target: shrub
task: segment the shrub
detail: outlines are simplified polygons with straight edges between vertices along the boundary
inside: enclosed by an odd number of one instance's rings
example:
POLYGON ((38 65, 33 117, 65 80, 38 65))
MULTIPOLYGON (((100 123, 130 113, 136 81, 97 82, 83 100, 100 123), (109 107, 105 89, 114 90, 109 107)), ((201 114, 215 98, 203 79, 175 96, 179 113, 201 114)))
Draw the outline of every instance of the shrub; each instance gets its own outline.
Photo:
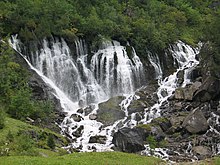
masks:
POLYGON ((55 145, 56 147, 54 140, 53 135, 50 134, 48 137, 47 144, 51 149, 55 149, 55 145))
POLYGON ((34 142, 28 135, 23 132, 22 134, 21 134, 17 137, 16 137, 14 149, 17 155, 21 155, 34 156, 38 155, 37 151, 34 148, 34 142))
POLYGON ((0 109, 0 129, 3 129, 5 125, 5 115, 2 109, 0 109))

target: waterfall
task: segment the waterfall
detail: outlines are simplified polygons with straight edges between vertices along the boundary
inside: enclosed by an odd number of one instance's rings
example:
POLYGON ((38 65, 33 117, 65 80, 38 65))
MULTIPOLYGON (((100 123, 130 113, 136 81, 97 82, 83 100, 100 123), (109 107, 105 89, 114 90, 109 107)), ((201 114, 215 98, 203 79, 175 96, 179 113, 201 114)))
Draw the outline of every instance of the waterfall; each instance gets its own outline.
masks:
MULTIPOLYGON (((155 78, 157 78, 159 87, 157 91, 158 102, 151 107, 146 108, 141 121, 136 121, 133 113, 129 115, 128 108, 131 102, 140 98, 133 93, 144 84, 144 71, 142 62, 136 54, 135 49, 129 46, 129 52, 127 47, 121 46, 117 41, 109 42, 103 42, 99 50, 93 54, 89 55, 87 47, 84 41, 79 39, 74 42, 75 51, 71 51, 64 39, 54 39, 51 41, 44 39, 40 50, 30 52, 29 56, 31 59, 32 64, 25 58, 30 67, 37 72, 48 85, 55 89, 55 95, 60 99, 62 107, 67 114, 61 125, 62 133, 68 134, 74 141, 68 147, 84 151, 93 151, 94 147, 98 151, 102 151, 111 150, 112 144, 112 137, 113 133, 122 127, 133 127, 140 123, 148 123, 153 119, 160 116, 161 112, 161 106, 168 103, 167 99, 172 95, 177 87, 187 85, 190 81, 189 75, 193 68, 199 63, 196 59, 199 49, 194 49, 180 41, 174 45, 170 46, 168 50, 172 55, 177 66, 177 71, 162 80, 162 70, 160 65, 160 61, 157 55, 148 54, 149 61, 154 68, 156 73, 155 78), (90 118, 91 115, 96 115, 98 108, 98 103, 117 95, 125 95, 126 99, 121 102, 120 106, 125 113, 125 117, 117 121, 110 126, 104 127, 102 123, 90 118), (88 142, 92 136, 106 136, 106 144, 94 143, 88 142), (180 71, 184 72, 184 81, 179 85, 177 75, 180 71)), ((19 41, 16 37, 12 37, 11 41, 12 47, 22 54, 19 44, 19 41)), ((155 149, 155 151, 165 153, 165 150, 155 149)), ((149 146, 146 146, 146 153, 149 153, 149 146)))
MULTIPOLYGON (((88 52, 85 42, 79 39, 75 41, 75 52, 71 52, 66 42, 62 39, 56 39, 56 38, 51 41, 44 39, 39 50, 30 52, 25 55, 31 59, 32 64, 25 58, 30 67, 37 72, 48 85, 55 89, 55 95, 60 99, 62 107, 67 114, 67 115, 61 125, 62 131, 76 141, 71 144, 72 148, 77 148, 81 151, 93 151, 92 147, 95 146, 98 151, 110 150, 111 147, 112 133, 117 126, 119 121, 112 126, 102 128, 102 123, 90 119, 90 114, 96 114, 96 110, 98 109, 97 103, 107 99, 113 96, 128 94, 132 93, 144 84, 141 80, 144 78, 143 65, 131 46, 131 53, 127 53, 126 48, 116 41, 104 43, 103 42, 102 49, 95 53, 89 59, 88 52), (102 135, 107 137, 107 144, 93 144, 89 143, 90 136, 102 135), (79 113, 80 107, 86 107, 88 104, 91 111, 88 113, 79 113), (79 135, 75 132, 80 132, 80 135, 79 135), (77 117, 77 122, 75 118, 77 117)), ((10 41, 13 48, 19 52, 23 57, 20 47, 20 42, 17 38, 17 36, 13 36, 10 41)))
POLYGON ((160 111, 161 113, 160 107, 164 104, 166 104, 168 99, 174 92, 177 87, 179 87, 177 74, 181 71, 184 71, 184 80, 182 84, 180 85, 183 87, 190 83, 190 79, 189 76, 191 72, 199 63, 200 62, 196 60, 196 56, 199 52, 199 48, 195 49, 186 44, 179 40, 176 44, 172 45, 167 50, 171 53, 174 60, 177 64, 178 65, 178 69, 173 73, 167 77, 166 77, 162 80, 158 82, 159 87, 157 91, 158 101, 156 104, 151 107, 146 109, 145 117, 142 121, 142 122, 147 123, 151 121, 153 119, 160 116, 160 111))
POLYGON ((143 73, 143 65, 133 49, 132 52, 132 56, 130 59, 126 51, 125 47, 121 46, 117 44, 117 46, 114 46, 114 44, 106 43, 107 47, 104 49, 99 50, 98 52, 93 55, 91 62, 91 69, 95 76, 98 82, 107 93, 107 95, 111 96, 127 94, 133 93, 136 89, 142 85, 141 81, 141 77, 143 78, 144 74, 143 73))
POLYGON ((143 77, 143 65, 133 49, 131 58, 128 57, 125 47, 114 41, 114 44, 106 43, 103 44, 103 48, 93 55, 90 62, 88 64, 88 54, 86 45, 83 40, 76 40, 75 42, 76 52, 71 52, 66 42, 63 40, 54 39, 51 43, 46 40, 43 40, 42 49, 35 52, 31 52, 32 61, 34 66, 41 72, 50 79, 74 102, 79 102, 85 106, 92 103, 96 103, 114 96, 125 94, 130 94, 143 84, 141 81, 141 77, 143 77))
POLYGON ((95 103, 101 100, 106 99, 106 95, 104 91, 97 82, 94 78, 92 72, 87 68, 86 63, 87 54, 86 53, 86 49, 83 48, 82 44, 78 39, 75 43, 76 47, 77 60, 74 61, 71 53, 65 41, 62 38, 61 41, 55 39, 51 44, 47 40, 43 40, 43 45, 40 51, 32 52, 32 57, 34 62, 33 65, 42 73, 54 82, 73 102, 80 102, 80 104, 85 105, 92 103, 95 103))
POLYGON ((154 67, 155 71, 155 78, 159 80, 162 78, 163 73, 161 67, 159 58, 157 54, 153 55, 151 52, 147 51, 148 57, 149 60, 152 66, 154 67))

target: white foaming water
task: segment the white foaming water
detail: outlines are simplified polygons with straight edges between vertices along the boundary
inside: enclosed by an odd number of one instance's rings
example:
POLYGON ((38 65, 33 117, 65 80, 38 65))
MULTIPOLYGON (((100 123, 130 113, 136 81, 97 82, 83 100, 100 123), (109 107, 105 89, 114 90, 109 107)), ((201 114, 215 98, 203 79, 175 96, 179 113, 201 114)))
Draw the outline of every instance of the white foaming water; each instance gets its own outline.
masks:
POLYGON ((31 69, 35 71, 43 80, 48 86, 52 87, 55 91, 55 93, 53 93, 60 101, 61 105, 67 112, 70 111, 70 110, 78 107, 78 104, 74 103, 59 89, 50 79, 45 76, 38 70, 32 66, 32 65, 22 53, 21 55, 20 49, 21 51, 19 44, 20 43, 18 39, 17 38, 17 34, 16 36, 12 36, 12 39, 9 40, 9 42, 13 49, 19 53, 25 60, 31 69))
MULTIPOLYGON (((93 55, 90 67, 88 61, 87 49, 82 40, 75 41, 76 53, 75 57, 70 51, 66 43, 63 39, 59 40, 54 39, 51 43, 44 39, 42 47, 40 50, 31 53, 31 60, 34 66, 34 67, 25 59, 33 70, 37 72, 48 85, 55 89, 55 95, 60 99, 62 108, 67 112, 67 116, 61 125, 62 131, 63 133, 67 133, 74 141, 71 145, 73 148, 77 148, 81 151, 93 151, 95 146, 96 151, 102 151, 111 150, 112 144, 112 135, 113 131, 117 130, 119 123, 124 121, 126 118, 115 122, 112 126, 102 128, 103 124, 94 120, 90 120, 89 115, 91 114, 95 114, 98 107, 96 103, 100 102, 114 96, 121 94, 132 94, 138 87, 142 85, 141 78, 143 78, 143 65, 133 49, 131 55, 133 57, 128 57, 125 47, 116 42, 113 44, 104 44, 104 48, 93 55), (89 143, 90 136, 102 135, 107 137, 106 144, 89 143), (87 114, 78 112, 78 108, 95 103, 92 113, 87 114), (74 121, 72 114, 78 117, 79 121, 74 121)), ((13 47, 20 53, 19 42, 16 35, 10 41, 13 47)))
MULTIPOLYGON (((174 92, 177 87, 179 87, 177 82, 178 78, 177 76, 178 72, 183 71, 184 71, 184 82, 182 83, 182 87, 191 82, 190 81, 189 75, 193 69, 194 68, 200 63, 196 60, 196 56, 199 52, 199 48, 195 49, 184 43, 180 41, 177 44, 173 45, 168 49, 171 53, 174 59, 177 63, 178 67, 177 71, 162 80, 158 80, 159 87, 157 91, 158 101, 158 103, 157 103, 150 108, 145 109, 145 118, 141 121, 144 123, 148 123, 153 119, 160 116, 160 111, 161 113, 160 107, 167 102, 167 100, 174 92)), ((158 67, 158 63, 156 68, 160 68, 158 67)), ((152 61, 151 59, 152 63, 155 63, 152 61)))
POLYGON ((72 57, 69 48, 66 43, 62 38, 61 41, 57 40, 50 43, 45 40, 43 42, 43 46, 41 50, 36 52, 33 52, 32 55, 35 67, 42 73, 54 82, 73 102, 82 102, 79 104, 86 105, 92 103, 97 103, 98 101, 106 99, 106 95, 104 91, 96 81, 93 76, 92 72, 86 67, 87 54, 82 54, 87 52, 83 47, 81 42, 77 40, 75 43, 76 47, 77 59, 75 63, 72 57))
POLYGON ((154 68, 155 70, 155 75, 156 73, 155 78, 160 80, 161 79, 162 79, 163 72, 162 71, 159 58, 157 54, 155 55, 154 55, 150 52, 148 52, 148 58, 151 64, 154 68))
POLYGON ((96 53, 94 55, 91 60, 91 69, 94 74, 96 79, 98 82, 106 92, 108 96, 113 96, 117 95, 130 94, 136 90, 136 89, 142 85, 141 78, 143 78, 144 74, 143 73, 143 65, 133 49, 132 52, 132 57, 129 58, 129 57, 126 51, 125 47, 117 45, 118 46, 110 45, 112 44, 108 42, 106 43, 105 43, 103 47, 108 46, 104 49, 100 50, 96 53))

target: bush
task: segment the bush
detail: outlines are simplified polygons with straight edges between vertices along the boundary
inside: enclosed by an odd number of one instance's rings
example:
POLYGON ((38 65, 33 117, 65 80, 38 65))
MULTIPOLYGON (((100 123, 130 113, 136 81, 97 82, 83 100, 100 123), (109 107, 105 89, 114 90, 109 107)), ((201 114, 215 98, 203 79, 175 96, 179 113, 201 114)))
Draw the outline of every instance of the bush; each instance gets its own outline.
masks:
POLYGON ((0 129, 3 129, 5 125, 5 115, 3 111, 3 110, 0 109, 0 129))
POLYGON ((14 137, 10 130, 9 129, 7 136, 6 137, 9 142, 13 142, 14 141, 14 137))
POLYGON ((55 149, 55 145, 56 147, 54 140, 53 135, 50 134, 48 137, 47 144, 51 149, 55 149))
POLYGON ((34 148, 34 142, 28 135, 23 132, 23 133, 18 136, 15 141, 15 144, 14 149, 17 155, 21 155, 34 156, 38 155, 37 151, 34 148))

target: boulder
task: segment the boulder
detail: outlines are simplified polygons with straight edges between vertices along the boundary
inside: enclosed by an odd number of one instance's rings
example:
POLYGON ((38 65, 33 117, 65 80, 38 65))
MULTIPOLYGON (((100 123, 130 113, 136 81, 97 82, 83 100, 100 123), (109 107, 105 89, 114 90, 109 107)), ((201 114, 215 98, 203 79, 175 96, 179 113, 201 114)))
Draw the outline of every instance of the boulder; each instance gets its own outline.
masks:
POLYGON ((203 133, 203 132, 207 131, 207 130, 209 127, 206 119, 203 114, 199 108, 194 109, 186 118, 185 118, 183 123, 182 126, 184 128, 189 132, 193 134, 199 133, 203 133))
POLYGON ((75 122, 79 122, 84 119, 79 115, 77 114, 72 114, 71 117, 75 122))
POLYGON ((157 118, 156 118, 152 120, 153 125, 157 125, 160 126, 161 130, 162 128, 162 131, 158 131, 157 134, 160 132, 162 132, 162 135, 164 131, 165 132, 171 127, 171 123, 170 122, 167 118, 161 117, 157 118))
POLYGON ((140 100, 133 100, 129 106, 128 109, 128 113, 129 115, 136 112, 143 112, 146 107, 145 103, 140 100))
POLYGON ((184 81, 184 70, 180 70, 177 74, 177 78, 178 78, 177 82, 178 84, 182 84, 184 81))
POLYGON ((181 110, 183 107, 182 102, 177 102, 175 103, 174 104, 174 109, 177 110, 181 110))
POLYGON ((95 136, 91 136, 89 140, 89 143, 96 143, 105 144, 107 139, 107 137, 105 136, 97 135, 95 136))
POLYGON ((85 116, 86 116, 92 112, 95 108, 95 105, 90 105, 85 108, 83 110, 85 114, 85 116))
POLYGON ((144 145, 144 141, 146 138, 145 130, 141 128, 132 128, 134 129, 124 127, 124 128, 121 129, 113 135, 113 141, 112 141, 116 148, 121 151, 125 152, 134 153, 145 149, 144 145))
POLYGON ((81 137, 83 132, 84 126, 82 125, 78 128, 76 128, 78 129, 71 134, 76 137, 81 137))
POLYGON ((95 114, 90 114, 89 117, 90 120, 96 120, 97 119, 97 115, 95 114))
POLYGON ((220 80, 216 79, 215 77, 209 76, 204 80, 204 81, 197 92, 194 94, 193 99, 193 100, 201 102, 204 102, 209 101, 215 99, 215 97, 219 95, 220 93, 220 80))
POLYGON ((175 91, 174 98, 178 100, 184 100, 185 99, 184 94, 184 89, 182 88, 177 88, 175 91))
POLYGON ((193 153, 199 160, 204 159, 211 157, 212 153, 210 148, 206 146, 196 146, 192 148, 192 151, 193 153))
POLYGON ((104 124, 104 126, 108 126, 113 124, 116 121, 124 118, 125 116, 125 112, 121 110, 120 104, 123 99, 125 99, 125 97, 121 96, 116 96, 118 97, 114 97, 105 102, 99 104, 99 109, 97 111, 97 121, 98 121, 104 124))
POLYGON ((189 86, 189 88, 187 88, 184 90, 184 94, 185 100, 187 100, 192 101, 193 99, 194 94, 199 88, 202 84, 201 82, 197 81, 196 82, 189 86))
POLYGON ((192 101, 193 99, 194 93, 200 88, 201 84, 201 82, 197 81, 196 82, 183 88, 179 88, 175 90, 175 99, 180 100, 185 100, 192 101))

